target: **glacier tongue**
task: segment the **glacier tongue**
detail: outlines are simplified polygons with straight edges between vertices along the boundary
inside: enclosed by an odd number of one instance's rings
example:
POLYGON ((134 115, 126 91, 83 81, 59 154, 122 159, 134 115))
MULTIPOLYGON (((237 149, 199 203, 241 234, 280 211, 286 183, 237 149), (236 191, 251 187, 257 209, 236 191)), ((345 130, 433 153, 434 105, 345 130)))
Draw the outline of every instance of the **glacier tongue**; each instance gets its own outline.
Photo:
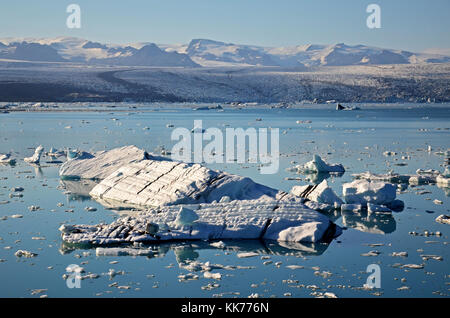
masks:
POLYGON ((303 203, 273 200, 236 200, 231 202, 221 203, 211 203, 188 205, 183 205, 184 208, 193 210, 200 217, 196 222, 190 225, 179 225, 177 221, 180 206, 166 206, 156 209, 138 212, 134 215, 122 217, 110 224, 66 226, 62 231, 62 238, 66 243, 101 245, 140 242, 154 242, 180 240, 250 239, 262 239, 291 242, 311 242, 328 241, 341 233, 340 228, 330 221, 326 216, 308 208, 303 203), (154 234, 148 234, 146 228, 149 223, 158 224, 159 231, 154 234))

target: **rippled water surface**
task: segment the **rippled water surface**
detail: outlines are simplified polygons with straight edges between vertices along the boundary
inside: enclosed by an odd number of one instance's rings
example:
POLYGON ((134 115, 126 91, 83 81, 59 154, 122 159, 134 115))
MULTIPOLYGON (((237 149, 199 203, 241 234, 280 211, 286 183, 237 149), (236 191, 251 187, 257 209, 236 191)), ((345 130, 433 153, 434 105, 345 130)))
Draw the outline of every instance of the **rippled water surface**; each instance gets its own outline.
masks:
POLYGON ((215 164, 210 167, 250 177, 257 182, 287 191, 293 186, 317 182, 326 177, 337 194, 342 196, 342 184, 352 180, 352 174, 366 171, 385 173, 391 170, 401 173, 414 173, 418 168, 443 170, 445 157, 440 153, 450 148, 450 105, 430 106, 385 105, 376 107, 362 106, 362 110, 338 112, 326 105, 301 109, 234 109, 198 111, 166 105, 158 106, 139 105, 138 109, 124 106, 120 109, 93 108, 88 112, 13 112, 0 115, 0 153, 11 152, 18 160, 15 166, 0 166, 0 297, 100 297, 121 296, 144 297, 179 297, 248 296, 255 293, 267 297, 313 297, 329 291, 340 297, 448 297, 450 285, 448 234, 449 226, 434 221, 441 214, 449 214, 450 190, 432 185, 408 186, 397 197, 405 202, 405 209, 388 216, 368 216, 364 213, 330 214, 330 218, 345 229, 342 235, 329 244, 308 245, 253 241, 227 241, 224 249, 212 247, 207 241, 154 245, 155 257, 137 256, 96 256, 95 249, 75 249, 62 243, 58 229, 61 224, 93 224, 113 221, 119 214, 103 207, 88 196, 91 185, 85 182, 62 182, 58 175, 59 164, 47 164, 48 158, 44 157, 40 166, 27 165, 22 159, 32 154, 35 147, 41 144, 46 148, 76 148, 88 151, 94 151, 132 144, 157 153, 161 148, 170 149, 176 142, 171 140, 172 130, 177 127, 193 128, 193 120, 202 119, 204 127, 280 128, 280 170, 274 175, 261 175, 256 164, 215 164), (288 167, 311 160, 312 154, 320 154, 326 162, 344 164, 347 172, 341 176, 308 176, 287 172, 288 167), (199 279, 184 280, 178 276, 190 273, 184 266, 191 260, 231 266, 231 268, 212 270, 222 274, 221 280, 205 279, 202 272, 194 272, 199 279), (98 273, 98 278, 83 279, 80 288, 68 288, 63 277, 69 264, 81 265, 87 273, 98 273), (366 269, 369 264, 379 264, 381 271, 381 289, 366 290, 362 288, 368 276, 366 269), (34 258, 18 258, 13 254, 20 249, 38 253, 34 258), (10 197, 11 187, 24 187, 23 197, 10 197), (411 236, 411 230, 418 233, 440 231, 442 236, 411 236), (237 253, 253 251, 259 254, 249 258, 238 258, 237 253), (421 255, 439 255, 443 260, 423 260, 421 255), (405 264, 424 264, 420 269, 400 268, 405 264), (391 252, 408 252, 408 257, 392 257, 391 252), (113 277, 107 274, 111 269, 125 272, 113 277), (360 255, 374 250, 380 252, 378 256, 360 255), (38 211, 30 212, 28 206, 40 206, 38 211), (96 207, 96 212, 86 212, 85 207, 96 207), (393 156, 382 155, 387 151, 396 152, 393 156), (312 121, 298 125, 296 121, 312 121), (19 213, 23 218, 11 218, 19 213), (444 204, 433 203, 437 199, 444 204))

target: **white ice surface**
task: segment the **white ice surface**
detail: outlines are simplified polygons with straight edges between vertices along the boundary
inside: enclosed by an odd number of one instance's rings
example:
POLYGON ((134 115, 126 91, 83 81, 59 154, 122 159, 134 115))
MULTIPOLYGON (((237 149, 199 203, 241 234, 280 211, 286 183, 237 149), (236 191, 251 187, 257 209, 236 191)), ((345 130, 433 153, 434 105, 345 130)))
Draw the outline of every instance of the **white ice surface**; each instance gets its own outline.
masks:
POLYGON ((396 196, 396 188, 393 184, 381 182, 372 182, 365 180, 355 180, 352 182, 343 184, 343 192, 344 200, 349 204, 360 204, 364 206, 368 203, 372 203, 378 205, 383 205, 388 204, 395 200, 396 196))
POLYGON ((59 173, 62 178, 91 179, 103 179, 124 165, 150 158, 149 156, 145 151, 134 146, 124 146, 124 147, 113 149, 109 151, 103 151, 96 153, 91 156, 84 156, 65 162, 61 167, 59 173))
POLYGON ((170 241, 175 240, 208 240, 231 239, 263 239, 294 242, 316 242, 334 237, 336 233, 340 233, 339 228, 332 223, 326 216, 308 208, 301 203, 272 200, 245 200, 241 201, 237 200, 227 203, 185 205, 185 207, 194 211, 199 216, 198 220, 189 226, 181 226, 177 224, 176 219, 179 213, 180 206, 168 206, 143 212, 138 212, 134 215, 122 217, 110 224, 88 225, 74 225, 70 231, 62 231, 62 238, 65 242, 102 245, 122 243, 170 241), (146 230, 148 223, 159 224, 159 231, 154 235, 147 234, 146 230))

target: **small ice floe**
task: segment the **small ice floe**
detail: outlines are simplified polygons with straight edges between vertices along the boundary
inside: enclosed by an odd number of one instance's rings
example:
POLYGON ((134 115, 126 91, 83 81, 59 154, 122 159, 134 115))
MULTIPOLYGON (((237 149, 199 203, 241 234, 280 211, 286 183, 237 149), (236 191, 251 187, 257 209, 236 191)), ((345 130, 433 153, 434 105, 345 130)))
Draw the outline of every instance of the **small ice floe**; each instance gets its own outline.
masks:
POLYGON ((126 248, 103 248, 100 247, 96 248, 96 256, 150 256, 154 255, 154 251, 150 249, 146 249, 126 248))
POLYGON ((287 265, 286 268, 294 270, 297 269, 304 269, 304 266, 300 265, 287 265))
POLYGON ((430 259, 439 261, 443 261, 443 257, 438 255, 420 255, 421 258, 425 261, 431 260, 430 259))
POLYGON ((31 291, 31 295, 35 295, 43 293, 47 291, 49 289, 34 289, 32 290, 31 291))
POLYGON ((223 241, 220 241, 216 242, 210 243, 210 246, 212 246, 216 248, 223 249, 227 246, 226 245, 223 241))
POLYGON ((424 264, 403 264, 405 265, 401 265, 400 268, 405 269, 403 268, 412 269, 422 269, 424 268, 424 264))
POLYGON ((13 214, 15 215, 11 215, 11 218, 16 218, 14 219, 23 218, 23 215, 17 214, 13 214))
POLYGON ((356 106, 343 106, 342 104, 338 103, 336 105, 336 110, 340 111, 342 111, 340 110, 345 111, 360 110, 360 108, 356 106))
POLYGON ((255 252, 241 252, 243 253, 238 253, 237 256, 239 258, 247 258, 252 257, 259 256, 259 254, 255 252))
MULTIPOLYGON (((436 183, 439 185, 437 186, 450 187, 450 178, 448 174, 448 172, 446 172, 446 175, 440 175, 436 177, 436 183)), ((448 168, 449 167, 445 168, 448 169, 448 168)))
POLYGON ((394 257, 408 257, 408 253, 406 252, 392 252, 390 255, 394 257))
POLYGON ((334 192, 328 185, 327 181, 323 180, 319 185, 294 186, 291 190, 290 193, 300 197, 306 199, 319 203, 326 204, 336 208, 340 207, 344 203, 334 192))
POLYGON ((40 207, 39 206, 31 205, 33 206, 29 206, 28 209, 30 212, 34 212, 40 210, 40 207))
POLYGON ((435 220, 437 222, 443 224, 450 224, 450 216, 442 214, 443 215, 439 215, 435 220))
POLYGON ((97 211, 97 208, 91 207, 85 207, 85 210, 88 212, 93 212, 97 211))
POLYGON ((39 164, 42 154, 44 150, 43 146, 41 145, 36 148, 34 153, 33 156, 24 158, 24 161, 28 163, 35 164, 39 164))
POLYGON ((303 165, 298 165, 291 169, 290 170, 295 169, 300 173, 306 174, 304 173, 344 173, 345 171, 344 167, 340 164, 334 164, 328 165, 330 164, 325 163, 319 155, 314 155, 313 160, 308 162, 303 165))
POLYGON ((220 280, 222 276, 221 275, 220 273, 213 273, 206 271, 208 272, 204 272, 204 278, 211 279, 220 280))
POLYGON ((360 204, 366 207, 368 203, 379 205, 388 205, 393 202, 396 198, 396 191, 397 187, 392 184, 380 182, 372 182, 364 180, 355 180, 352 182, 343 184, 343 195, 346 203, 351 204, 360 204))
POLYGON ((11 155, 9 154, 0 154, 0 164, 9 165, 15 165, 16 161, 15 159, 11 158, 11 155))
POLYGON ((366 253, 361 254, 361 256, 371 257, 376 256, 378 256, 381 252, 375 250, 371 250, 373 251, 370 251, 366 253))
POLYGON ((22 257, 31 258, 36 256, 39 254, 34 253, 24 250, 20 250, 16 251, 14 255, 17 257, 22 257))

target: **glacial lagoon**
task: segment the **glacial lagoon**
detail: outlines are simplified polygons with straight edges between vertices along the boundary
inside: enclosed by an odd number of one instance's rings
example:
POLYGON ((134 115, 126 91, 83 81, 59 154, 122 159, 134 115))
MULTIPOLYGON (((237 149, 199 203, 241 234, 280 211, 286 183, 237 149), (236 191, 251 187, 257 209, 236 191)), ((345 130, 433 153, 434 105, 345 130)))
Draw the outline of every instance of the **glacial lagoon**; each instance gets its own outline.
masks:
POLYGON ((0 153, 11 153, 17 162, 14 166, 0 164, 0 296, 6 297, 187 297, 312 297, 332 293, 338 297, 448 297, 450 285, 448 237, 448 225, 434 221, 440 214, 449 214, 450 189, 433 184, 404 186, 396 196, 406 204, 403 211, 385 215, 369 215, 365 212, 331 212, 326 215, 344 229, 342 234, 330 243, 301 244, 264 241, 224 241, 225 245, 202 241, 164 243, 150 246, 154 253, 150 256, 97 256, 95 248, 70 246, 62 242, 59 230, 60 224, 87 224, 110 223, 125 211, 111 211, 89 197, 90 182, 61 180, 58 174, 60 163, 48 163, 50 158, 43 156, 40 165, 29 165, 22 158, 31 156, 37 146, 43 145, 45 150, 71 148, 91 152, 110 149, 131 144, 155 153, 170 149, 177 142, 170 139, 175 127, 193 128, 194 120, 202 119, 204 128, 280 128, 280 165, 278 174, 264 175, 258 169, 258 164, 246 163, 205 164, 209 167, 252 178, 256 182, 288 192, 293 186, 315 183, 325 178, 338 196, 342 196, 342 184, 353 181, 352 174, 365 172, 414 174, 417 169, 434 169, 444 171, 446 157, 445 153, 450 147, 450 105, 358 105, 362 110, 338 111, 331 105, 315 105, 290 109, 272 109, 263 106, 246 109, 199 110, 173 105, 121 104, 114 108, 95 104, 83 111, 77 106, 70 111, 13 112, 0 114, 0 153), (310 160, 317 153, 328 162, 342 164, 346 171, 343 175, 305 175, 292 172, 287 169, 310 160), (63 276, 68 266, 73 264, 83 267, 87 277, 81 281, 81 288, 69 288, 63 276), (365 271, 371 263, 380 266, 381 288, 369 289, 363 287, 370 274, 365 271), (208 278, 188 265, 191 261, 220 265, 211 272, 222 274, 220 279, 208 278), (31 258, 14 256, 18 250, 26 250, 38 254, 31 258), (391 256, 398 252, 406 252, 408 256, 391 256), (11 192, 13 187, 22 187, 23 191, 11 192), (434 260, 423 255, 439 256, 434 260), (40 207, 35 212, 30 206, 40 207), (239 257, 244 253, 252 257, 239 257), (404 265, 420 265, 413 268, 404 265))

